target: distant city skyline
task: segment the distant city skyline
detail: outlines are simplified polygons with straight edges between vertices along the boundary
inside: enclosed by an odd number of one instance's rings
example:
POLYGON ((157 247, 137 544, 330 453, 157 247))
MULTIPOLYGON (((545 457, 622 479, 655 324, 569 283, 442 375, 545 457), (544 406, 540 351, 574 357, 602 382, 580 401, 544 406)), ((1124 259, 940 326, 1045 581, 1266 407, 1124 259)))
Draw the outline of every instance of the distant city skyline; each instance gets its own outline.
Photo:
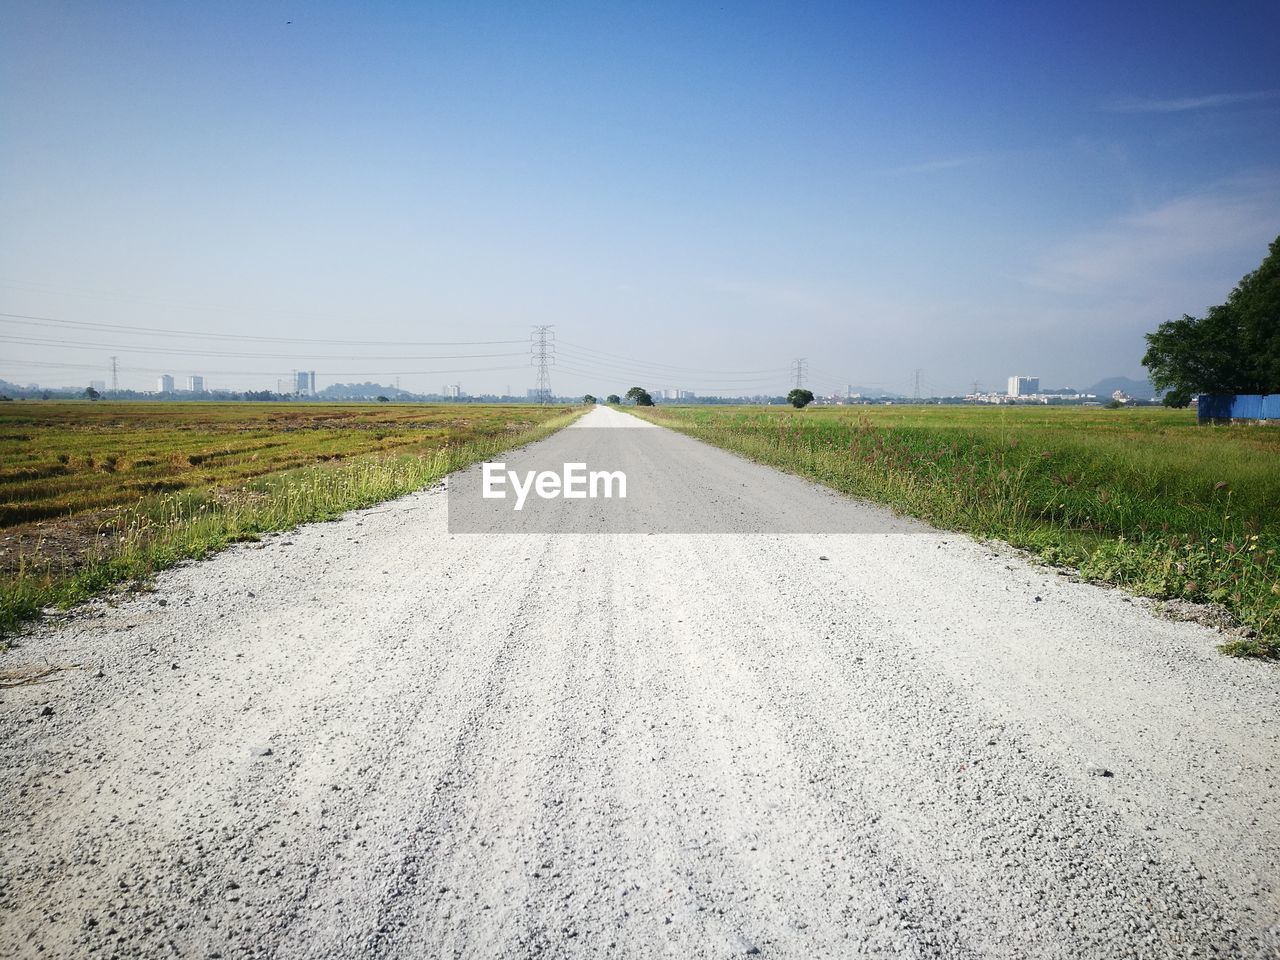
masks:
MULTIPOLYGON (((305 399, 345 398, 370 400, 433 397, 454 401, 500 398, 538 402, 542 396, 535 387, 518 394, 507 385, 500 391, 473 393, 459 384, 446 384, 434 390, 411 391, 372 381, 317 385, 312 371, 296 371, 293 378, 276 380, 274 386, 257 384, 239 388, 208 382, 198 374, 183 378, 181 384, 173 375, 161 374, 150 389, 138 389, 122 385, 117 392, 102 379, 90 379, 86 386, 108 397, 113 395, 163 398, 170 395, 198 395, 216 399, 219 395, 264 394, 252 399, 269 399, 268 394, 305 399)), ((1103 397, 1118 393, 1139 400, 1158 399, 1159 395, 1147 380, 1121 377, 1107 378, 1085 387, 1043 387, 1036 377, 1011 376, 1006 387, 992 389, 973 383, 968 393, 922 393, 915 401, 959 400, 966 399, 987 403, 1029 399, 1038 402, 1103 397)), ((631 385, 644 387, 656 402, 695 402, 718 399, 738 399, 748 402, 772 401, 785 402, 785 391, 707 393, 641 382, 631 385)), ((913 397, 897 392, 849 384, 842 390, 814 391, 819 402, 878 400, 913 402, 913 397)), ((12 380, 0 376, 0 387, 28 394, 33 392, 82 393, 86 384, 12 380)), ((553 390, 548 400, 575 400, 591 393, 569 393, 553 390)), ((608 393, 600 392, 596 399, 603 399, 608 393)))
POLYGON ((121 388, 151 391, 162 373, 235 389, 268 389, 315 369, 316 385, 371 380, 426 394, 450 383, 473 395, 534 388, 528 341, 534 324, 554 324, 557 346, 550 384, 558 395, 619 392, 634 384, 711 394, 786 393, 793 358, 809 358, 809 388, 826 394, 854 384, 905 394, 949 395, 1000 389, 1017 370, 1080 390, 1107 376, 1142 377, 1143 335, 1164 320, 1220 303, 1280 231, 1280 73, 1273 50, 1280 9, 1244 3, 1160 10, 1157 31, 1150 11, 1118 5, 715 6, 594 4, 551 8, 317 3, 295 9, 255 4, 105 6, 11 2, 0 42, 0 223, 0 379, 78 384, 111 380, 114 355, 121 388))

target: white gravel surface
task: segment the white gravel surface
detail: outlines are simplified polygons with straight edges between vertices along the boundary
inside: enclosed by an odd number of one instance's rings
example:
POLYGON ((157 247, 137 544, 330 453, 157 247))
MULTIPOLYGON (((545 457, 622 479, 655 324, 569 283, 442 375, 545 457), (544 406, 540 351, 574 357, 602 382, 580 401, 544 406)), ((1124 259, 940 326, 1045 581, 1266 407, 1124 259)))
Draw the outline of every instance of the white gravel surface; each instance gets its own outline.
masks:
MULTIPOLYGON (((1163 620, 1121 593, 1079 583, 961 536, 930 531, 667 431, 671 456, 644 469, 669 472, 679 508, 698 511, 706 492, 680 500, 690 469, 734 503, 831 512, 834 530, 861 516, 875 534, 448 534, 443 492, 428 491, 162 574, 156 592, 90 606, 27 635, 0 667, 65 667, 44 681, 0 690, 0 955, 19 957, 850 957, 1278 956, 1280 670, 1220 656, 1206 628, 1163 620)), ((631 431, 566 429, 538 447, 543 455, 625 463, 631 431)), ((586 427, 636 423, 601 409, 579 422, 586 427)))

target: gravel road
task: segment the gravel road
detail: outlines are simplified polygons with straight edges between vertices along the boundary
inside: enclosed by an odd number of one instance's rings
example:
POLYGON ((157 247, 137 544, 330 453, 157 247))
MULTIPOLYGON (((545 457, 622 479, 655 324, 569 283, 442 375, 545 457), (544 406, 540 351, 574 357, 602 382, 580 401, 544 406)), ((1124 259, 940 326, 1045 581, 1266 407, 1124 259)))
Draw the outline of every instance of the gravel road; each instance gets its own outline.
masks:
POLYGON ((928 529, 603 408, 535 447, 539 455, 624 469, 668 485, 676 510, 726 510, 770 530, 769 510, 799 511, 843 533, 449 534, 439 488, 234 550, 160 575, 154 592, 93 605, 34 631, 0 659, 7 676, 59 667, 40 681, 0 689, 0 955, 19 957, 796 957, 1244 957, 1280 955, 1280 669, 1219 656, 1208 628, 1159 619, 1146 604, 1027 563, 1010 551, 928 529), (628 452, 648 429, 642 463, 628 452))

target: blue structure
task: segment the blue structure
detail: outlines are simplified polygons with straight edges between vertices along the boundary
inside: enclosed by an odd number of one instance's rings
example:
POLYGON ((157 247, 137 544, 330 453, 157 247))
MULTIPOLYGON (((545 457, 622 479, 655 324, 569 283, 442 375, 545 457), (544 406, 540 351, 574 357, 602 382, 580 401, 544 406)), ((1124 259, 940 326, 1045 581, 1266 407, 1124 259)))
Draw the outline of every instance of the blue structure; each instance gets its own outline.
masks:
POLYGON ((1197 418, 1200 423, 1236 420, 1271 420, 1280 421, 1280 394, 1257 395, 1201 394, 1198 399, 1197 418))

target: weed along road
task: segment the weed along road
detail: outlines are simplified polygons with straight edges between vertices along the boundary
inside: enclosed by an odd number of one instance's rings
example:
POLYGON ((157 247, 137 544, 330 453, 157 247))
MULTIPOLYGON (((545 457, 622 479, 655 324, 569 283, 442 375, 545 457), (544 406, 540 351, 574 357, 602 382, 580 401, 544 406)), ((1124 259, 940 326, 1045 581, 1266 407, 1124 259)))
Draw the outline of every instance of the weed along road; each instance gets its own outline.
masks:
POLYGON ((0 658, 10 685, 0 691, 5 816, 0 821, 0 956, 440 957, 1067 957, 1276 956, 1280 942, 1280 674, 1272 664, 1221 657, 1211 629, 1160 618, 1148 604, 1026 562, 1011 551, 932 530, 604 407, 548 439, 505 457, 503 474, 532 490, 518 512, 513 498, 484 497, 480 465, 436 488, 160 574, 154 591, 94 604, 33 630, 0 658), (626 474, 626 496, 552 497, 579 483, 566 464, 626 474), (535 488, 545 464, 560 478, 535 488))

